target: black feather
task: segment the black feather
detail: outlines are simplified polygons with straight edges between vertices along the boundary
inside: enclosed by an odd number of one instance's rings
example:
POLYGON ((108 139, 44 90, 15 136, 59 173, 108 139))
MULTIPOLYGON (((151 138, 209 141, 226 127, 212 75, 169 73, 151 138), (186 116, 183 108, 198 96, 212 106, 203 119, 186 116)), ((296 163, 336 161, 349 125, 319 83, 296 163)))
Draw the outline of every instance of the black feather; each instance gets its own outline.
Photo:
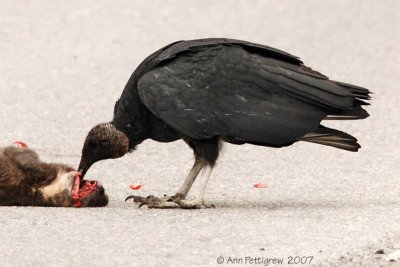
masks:
MULTIPOLYGON (((148 138, 163 142, 168 142, 183 138, 187 140, 204 140, 217 137, 235 144, 249 143, 274 147, 286 146, 300 140, 309 133, 314 133, 320 129, 320 121, 324 119, 360 119, 368 117, 368 113, 362 108, 370 98, 370 90, 358 86, 330 80, 324 75, 304 65, 298 57, 270 47, 238 40, 213 38, 209 39, 176 42, 162 48, 147 57, 134 72, 126 85, 121 97, 115 106, 113 124, 121 131, 127 134, 132 147, 148 138)), ((322 138, 325 144, 333 141, 322 138)))
POLYGON ((301 138, 300 140, 320 144, 335 147, 341 149, 350 151, 355 152, 361 147, 357 142, 356 138, 344 132, 329 128, 325 127, 321 125, 319 128, 301 138))

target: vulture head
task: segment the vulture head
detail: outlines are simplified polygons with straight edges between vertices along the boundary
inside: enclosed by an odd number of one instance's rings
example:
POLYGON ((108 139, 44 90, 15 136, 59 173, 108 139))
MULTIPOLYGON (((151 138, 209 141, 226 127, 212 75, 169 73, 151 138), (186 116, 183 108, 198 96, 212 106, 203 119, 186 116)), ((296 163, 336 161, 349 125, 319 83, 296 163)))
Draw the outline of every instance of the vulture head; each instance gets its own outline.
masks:
POLYGON ((80 164, 78 169, 83 178, 89 168, 96 162, 102 160, 122 157, 124 155, 129 151, 129 140, 127 136, 122 132, 116 129, 114 125, 110 123, 103 123, 96 126, 90 130, 87 136, 83 146, 81 160, 80 164))

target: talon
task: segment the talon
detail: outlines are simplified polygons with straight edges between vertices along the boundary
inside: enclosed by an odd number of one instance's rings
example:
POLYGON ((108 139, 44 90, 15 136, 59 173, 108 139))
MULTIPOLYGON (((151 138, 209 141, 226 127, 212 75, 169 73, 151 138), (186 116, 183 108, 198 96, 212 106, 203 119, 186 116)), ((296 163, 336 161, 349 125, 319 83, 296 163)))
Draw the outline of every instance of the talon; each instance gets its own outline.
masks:
POLYGON ((145 205, 152 210, 153 208, 158 209, 169 209, 173 208, 188 209, 196 209, 211 208, 215 208, 215 205, 206 203, 202 200, 187 200, 183 197, 179 195, 176 195, 169 197, 165 195, 161 198, 150 195, 146 197, 137 196, 133 195, 129 195, 125 200, 133 199, 135 203, 139 203, 138 209, 145 205))
POLYGON ((133 195, 129 195, 131 196, 126 197, 125 202, 130 199, 134 199, 136 197, 133 195))
POLYGON ((156 198, 155 196, 151 195, 150 195, 146 197, 146 200, 148 200, 156 198))
POLYGON ((148 203, 142 203, 137 207, 140 208, 145 205, 148 205, 148 203))

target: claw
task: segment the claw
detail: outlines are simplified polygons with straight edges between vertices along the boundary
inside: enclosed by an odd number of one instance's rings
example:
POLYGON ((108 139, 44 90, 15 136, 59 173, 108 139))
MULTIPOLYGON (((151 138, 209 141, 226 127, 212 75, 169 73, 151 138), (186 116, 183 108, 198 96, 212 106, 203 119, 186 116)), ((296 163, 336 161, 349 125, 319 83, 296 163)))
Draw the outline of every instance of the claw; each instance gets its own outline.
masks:
POLYGON ((140 208, 145 205, 148 205, 150 203, 142 203, 137 207, 140 208))
POLYGON ((165 209, 177 208, 186 209, 193 209, 212 208, 216 207, 212 204, 207 204, 202 201, 190 200, 181 199, 180 195, 174 196, 169 197, 165 196, 163 198, 159 198, 152 195, 145 197, 130 195, 125 200, 133 199, 133 203, 134 202, 139 204, 138 208, 147 205, 148 208, 165 209))
POLYGON ((131 196, 126 197, 125 202, 130 199, 134 199, 136 197, 133 195, 129 195, 131 196))
POLYGON ((148 202, 149 198, 149 197, 153 197, 151 196, 149 196, 146 198, 139 196, 133 195, 128 196, 125 200, 126 201, 130 199, 133 199, 133 202, 137 202, 135 203, 140 202, 138 203, 148 202))
POLYGON ((140 208, 145 205, 149 206, 148 207, 156 205, 156 203, 160 203, 162 202, 161 199, 156 197, 152 195, 146 196, 148 197, 143 197, 134 195, 130 195, 124 200, 126 201, 130 199, 133 199, 133 202, 138 203, 140 203, 138 207, 139 208, 140 208))

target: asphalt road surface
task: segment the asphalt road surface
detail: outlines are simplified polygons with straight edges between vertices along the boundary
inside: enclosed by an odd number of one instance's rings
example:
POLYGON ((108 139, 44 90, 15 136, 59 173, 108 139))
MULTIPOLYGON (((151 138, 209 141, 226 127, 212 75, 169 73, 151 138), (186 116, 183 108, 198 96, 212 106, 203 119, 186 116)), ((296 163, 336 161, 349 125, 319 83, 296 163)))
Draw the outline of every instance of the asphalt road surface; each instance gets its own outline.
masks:
POLYGON ((279 48, 301 57, 306 64, 334 79, 363 86, 374 91, 372 105, 366 109, 372 114, 367 120, 348 122, 329 122, 325 125, 344 130, 356 136, 363 147, 357 154, 312 144, 300 143, 281 149, 226 145, 209 184, 207 199, 218 207, 207 210, 152 210, 124 202, 125 197, 132 192, 128 185, 144 183, 141 195, 173 194, 181 184, 193 161, 192 151, 181 141, 168 144, 145 141, 135 152, 120 159, 101 162, 93 166, 86 176, 101 180, 110 196, 109 207, 96 209, 0 207, 0 266, 267 266, 400 266, 400 261, 389 262, 390 254, 400 250, 400 83, 400 1, 321 1, 317 0, 289 1, 179 1, 175 0, 105 1, 0 0, 0 145, 4 146, 16 140, 23 140, 39 152, 44 160, 78 165, 83 141, 89 129, 97 123, 109 121, 112 117, 113 107, 132 71, 151 52, 175 40, 211 37, 227 37, 248 40, 279 48), (306 264, 290 264, 290 257, 297 257, 308 257, 306 264), (267 183, 268 189, 255 189, 253 183, 267 183), (273 258, 284 259, 282 263, 268 261, 273 258), (381 248, 385 254, 374 254, 381 248))

